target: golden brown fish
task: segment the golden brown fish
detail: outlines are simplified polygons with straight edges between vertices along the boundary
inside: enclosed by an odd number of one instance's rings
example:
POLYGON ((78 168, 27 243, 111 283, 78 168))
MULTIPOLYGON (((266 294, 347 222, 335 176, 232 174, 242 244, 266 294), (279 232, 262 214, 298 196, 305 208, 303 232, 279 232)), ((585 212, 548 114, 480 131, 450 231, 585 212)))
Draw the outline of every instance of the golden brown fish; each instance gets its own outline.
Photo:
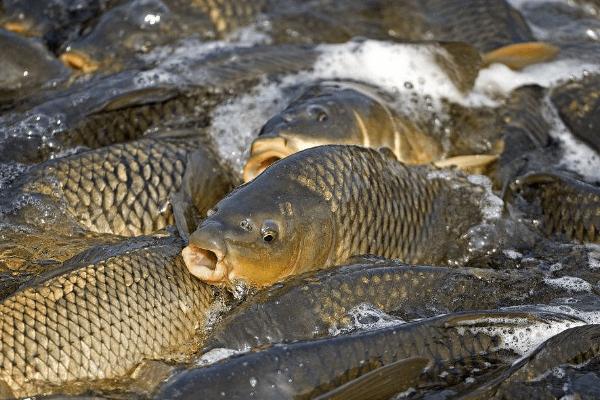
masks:
MULTIPOLYGON (((187 184, 193 204, 201 215, 232 188, 233 179, 227 168, 221 164, 206 138, 194 130, 190 130, 149 137, 132 142, 105 147, 53 160, 37 165, 14 186, 22 193, 55 204, 75 223, 92 232, 132 236, 151 233, 174 222, 171 207, 172 196, 181 188, 187 170, 187 184)), ((38 215, 28 208, 18 214, 27 223, 39 226, 38 215)))
MULTIPOLYGON (((456 165, 463 169, 481 171, 494 161, 501 152, 499 126, 502 122, 498 120, 499 112, 482 107, 478 109, 468 109, 452 102, 441 113, 448 113, 448 122, 444 122, 445 130, 431 125, 431 120, 439 117, 422 117, 410 109, 398 105, 411 102, 410 96, 393 95, 382 89, 355 82, 323 81, 309 86, 280 113, 269 120, 263 127, 258 137, 253 141, 249 158, 244 168, 244 181, 250 181, 273 162, 303 149, 326 144, 352 144, 375 148, 388 147, 400 161, 412 164, 435 162, 442 167, 456 165), (490 138, 495 133, 497 138, 490 138), (461 146, 470 143, 469 147, 461 146)), ((465 43, 456 42, 434 43, 410 44, 434 54, 436 62, 446 73, 448 77, 461 92, 466 93, 471 89, 481 67, 492 62, 515 63, 507 58, 513 56, 527 64, 543 61, 531 48, 536 47, 550 51, 551 45, 529 43, 529 50, 523 49, 523 44, 500 49, 493 54, 489 53, 482 58, 475 48, 465 43), (528 59, 520 55, 520 50, 528 55, 528 59)))
POLYGON ((117 245, 95 248, 67 262, 60 268, 36 278, 0 304, 0 398, 6 398, 36 395, 61 390, 57 385, 86 381, 87 386, 95 380, 115 378, 127 373, 145 358, 158 358, 179 351, 192 351, 197 340, 194 334, 203 327, 208 308, 214 298, 213 289, 189 275, 180 256, 180 242, 173 237, 161 238, 147 237, 132 239, 117 245))
POLYGON ((197 277, 208 282, 223 283, 240 280, 257 285, 267 285, 286 276, 342 263, 352 256, 368 253, 413 263, 447 263, 464 256, 464 233, 482 219, 478 203, 485 190, 460 175, 424 166, 407 167, 392 157, 371 149, 356 146, 328 145, 305 150, 279 161, 251 182, 238 188, 218 203, 209 216, 192 235, 183 255, 189 269, 197 277))

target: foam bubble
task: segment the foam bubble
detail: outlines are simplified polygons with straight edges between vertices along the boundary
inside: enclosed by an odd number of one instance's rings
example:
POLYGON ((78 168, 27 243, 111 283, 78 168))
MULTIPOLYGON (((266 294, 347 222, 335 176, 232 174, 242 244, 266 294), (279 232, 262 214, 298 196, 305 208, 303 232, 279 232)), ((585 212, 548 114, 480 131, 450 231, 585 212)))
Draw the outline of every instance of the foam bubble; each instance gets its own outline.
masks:
POLYGON ((223 348, 215 348, 205 353, 196 361, 196 365, 201 366, 207 366, 222 360, 228 358, 233 355, 241 353, 240 351, 231 349, 223 348))
POLYGON ((545 278, 544 281, 547 285, 558 288, 564 289, 570 292, 591 292, 592 288, 592 285, 586 281, 580 278, 567 276, 564 276, 559 278, 545 278))
POLYGON ((371 304, 366 303, 362 303, 348 310, 347 314, 350 318, 350 323, 341 327, 333 327, 329 329, 329 333, 333 336, 358 330, 370 330, 379 329, 392 326, 396 326, 405 323, 405 321, 387 314, 371 304))
POLYGON ((600 158, 596 151, 583 142, 577 139, 566 127, 553 106, 549 104, 548 98, 546 101, 547 106, 543 110, 547 121, 551 123, 550 135, 554 138, 558 140, 563 151, 563 155, 561 160, 559 166, 573 171, 592 181, 597 180, 597 173, 600 168, 600 158))
POLYGON ((508 94, 515 89, 525 85, 536 84, 545 87, 551 87, 561 82, 571 79, 579 79, 589 73, 600 71, 600 66, 572 59, 566 59, 547 63, 536 64, 525 68, 520 71, 515 71, 504 65, 500 64, 493 64, 486 68, 481 70, 476 81, 473 92, 480 95, 491 96, 497 95, 504 96, 508 94))
POLYGON ((499 219, 502 215, 504 204, 503 200, 493 193, 491 180, 487 177, 482 175, 469 175, 468 180, 474 184, 480 186, 484 189, 484 193, 480 201, 480 207, 484 221, 488 222, 499 219))
POLYGON ((501 349, 511 350, 522 356, 526 356, 543 342, 567 329, 578 326, 585 325, 585 321, 580 321, 557 315, 556 318, 539 318, 532 320, 521 317, 504 317, 496 318, 492 317, 483 319, 461 321, 461 325, 458 329, 460 333, 468 331, 474 334, 481 333, 489 335, 499 336, 501 341, 498 347, 501 349))

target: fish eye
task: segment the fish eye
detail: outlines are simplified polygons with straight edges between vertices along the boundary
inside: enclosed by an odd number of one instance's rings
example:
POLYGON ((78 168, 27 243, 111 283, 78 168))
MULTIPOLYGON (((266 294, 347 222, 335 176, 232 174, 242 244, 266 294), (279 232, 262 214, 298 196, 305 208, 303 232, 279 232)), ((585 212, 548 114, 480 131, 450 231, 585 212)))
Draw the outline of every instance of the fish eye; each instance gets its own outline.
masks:
POLYGON ((261 234, 263 241, 268 243, 272 242, 277 238, 278 232, 278 226, 276 222, 271 220, 266 220, 261 228, 261 234))
POLYGON ((311 115, 313 115, 318 122, 323 122, 327 120, 329 116, 328 115, 327 110, 323 107, 319 105, 309 105, 307 109, 308 113, 311 115))

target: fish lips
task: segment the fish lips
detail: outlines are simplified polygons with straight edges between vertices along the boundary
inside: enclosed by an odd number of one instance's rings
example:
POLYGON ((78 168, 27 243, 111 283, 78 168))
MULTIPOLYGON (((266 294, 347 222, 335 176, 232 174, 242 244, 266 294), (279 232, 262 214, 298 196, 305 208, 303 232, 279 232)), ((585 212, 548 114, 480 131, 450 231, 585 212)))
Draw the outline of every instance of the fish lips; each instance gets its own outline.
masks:
POLYGON ((182 250, 182 257, 190 273, 202 281, 213 284, 227 282, 229 279, 229 269, 225 261, 225 254, 221 251, 216 249, 210 250, 202 248, 193 244, 190 244, 182 250))
POLYGON ((285 138, 278 136, 274 136, 270 137, 260 137, 254 140, 251 149, 251 155, 244 167, 243 176, 245 182, 249 182, 261 173, 268 167, 275 162, 294 153, 288 146, 285 138))

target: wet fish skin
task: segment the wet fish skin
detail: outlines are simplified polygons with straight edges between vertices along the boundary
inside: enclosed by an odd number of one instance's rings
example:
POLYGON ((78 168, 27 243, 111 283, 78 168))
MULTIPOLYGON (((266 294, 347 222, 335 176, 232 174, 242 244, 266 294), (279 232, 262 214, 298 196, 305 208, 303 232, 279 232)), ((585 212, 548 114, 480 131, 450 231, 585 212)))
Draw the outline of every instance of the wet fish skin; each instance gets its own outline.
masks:
POLYGON ((29 174, 22 179, 21 192, 46 195, 51 201, 64 205, 67 214, 83 227, 93 232, 132 236, 151 233, 174 222, 170 208, 170 198, 181 186, 189 156, 198 151, 206 161, 198 173, 200 184, 195 186, 199 192, 193 194, 199 212, 204 212, 215 202, 229 191, 232 186, 232 178, 226 168, 221 165, 217 156, 209 147, 209 143, 203 135, 191 131, 181 135, 147 138, 132 142, 110 146, 50 161, 39 165, 29 174))
MULTIPOLYGON (((517 179, 511 186, 505 197, 510 198, 517 195, 533 206, 535 211, 542 219, 542 230, 547 236, 563 238, 580 242, 598 242, 600 238, 599 231, 600 223, 598 210, 600 209, 600 189, 596 186, 570 176, 565 173, 557 172, 541 172, 527 174, 517 179)), ((526 216, 529 211, 525 210, 526 216)))
POLYGON ((445 263, 464 254, 462 236, 472 226, 480 222, 482 218, 478 203, 485 189, 470 182, 462 175, 423 166, 408 167, 391 157, 374 150, 356 146, 328 145, 304 150, 277 162, 251 182, 238 188, 218 203, 208 217, 190 237, 190 245, 183 251, 186 262, 193 274, 206 281, 226 283, 239 279, 255 285, 266 285, 290 275, 343 263, 353 255, 372 254, 390 258, 399 258, 408 263, 445 263))
POLYGON ((2 341, 0 347, 0 381, 13 393, 1 393, 3 397, 28 396, 59 389, 54 386, 77 381, 90 381, 121 376, 129 371, 145 358, 157 358, 193 343, 196 328, 201 327, 214 290, 195 279, 187 272, 179 254, 182 244, 175 238, 147 238, 131 239, 121 244, 94 249, 65 264, 59 269, 38 277, 0 304, 0 328, 2 341))
POLYGON ((423 13, 428 26, 432 31, 436 40, 446 40, 463 41, 473 45, 483 52, 487 52, 509 44, 534 41, 535 39, 528 25, 522 15, 504 0, 425 0, 416 2, 415 6, 423 13))
POLYGON ((221 38, 226 34, 253 21, 257 15, 264 10, 269 1, 212 1, 198 0, 193 2, 178 0, 155 0, 145 1, 133 0, 118 5, 103 13, 88 34, 70 43, 61 57, 64 62, 87 73, 96 71, 99 67, 103 70, 118 70, 132 63, 131 53, 144 54, 158 46, 170 44, 193 34, 198 35, 203 39, 210 40, 221 38))
POLYGON ((568 329, 552 337, 543 343, 529 355, 513 365, 499 376, 484 384, 472 392, 459 398, 464 399, 500 399, 519 398, 525 395, 529 395, 532 390, 539 394, 541 387, 527 387, 527 383, 534 383, 554 368, 558 368, 562 365, 582 365, 599 356, 600 352, 600 325, 592 324, 568 329))
POLYGON ((585 142, 598 152, 600 149, 600 140, 597 133, 600 128, 600 75, 596 74, 591 74, 581 79, 568 82, 554 89, 551 94, 551 101, 557 109, 560 116, 564 123, 575 136, 585 142))
POLYGON ((365 85, 343 82, 322 82, 307 88, 280 113, 269 120, 262 128, 258 136, 252 143, 250 158, 244 168, 244 180, 249 181, 274 161, 299 151, 315 146, 329 144, 352 144, 375 148, 387 147, 403 162, 413 163, 426 162, 439 158, 441 151, 439 144, 418 129, 411 121, 396 114, 377 93, 377 89, 365 85))
POLYGON ((52 83, 60 83, 68 77, 69 71, 40 43, 33 39, 28 39, 4 30, 0 29, 0 45, 3 50, 0 59, 0 68, 3 72, 0 78, 0 107, 12 107, 28 93, 45 88, 51 87, 52 83))
POLYGON ((224 391, 226 398, 247 398, 251 396, 258 398, 311 398, 334 388, 378 367, 386 365, 398 360, 414 357, 424 357, 429 359, 432 365, 426 374, 438 384, 445 379, 438 376, 442 370, 460 366, 456 371, 457 376, 450 375, 447 379, 456 383, 463 381, 461 368, 468 370, 475 365, 481 365, 485 362, 509 363, 518 357, 510 352, 497 352, 498 345, 502 342, 500 333, 474 333, 468 328, 474 324, 479 327, 487 326, 507 329, 513 322, 522 325, 544 321, 551 317, 542 312, 511 312, 489 311, 458 313, 349 336, 344 336, 270 347, 265 350, 232 357, 209 367, 185 370, 168 380, 156 397, 160 399, 173 398, 181 399, 194 398, 219 398, 224 391))
POLYGON ((430 317, 441 314, 469 310, 491 309, 522 304, 526 302, 531 304, 546 303, 555 298, 569 295, 568 291, 546 285, 540 275, 533 272, 512 270, 508 272, 480 269, 413 266, 390 260, 368 261, 301 276, 275 285, 260 292, 231 311, 212 331, 206 347, 244 350, 268 344, 310 339, 325 336, 336 330, 347 329, 353 321, 349 313, 351 309, 365 303, 405 320, 430 317))

